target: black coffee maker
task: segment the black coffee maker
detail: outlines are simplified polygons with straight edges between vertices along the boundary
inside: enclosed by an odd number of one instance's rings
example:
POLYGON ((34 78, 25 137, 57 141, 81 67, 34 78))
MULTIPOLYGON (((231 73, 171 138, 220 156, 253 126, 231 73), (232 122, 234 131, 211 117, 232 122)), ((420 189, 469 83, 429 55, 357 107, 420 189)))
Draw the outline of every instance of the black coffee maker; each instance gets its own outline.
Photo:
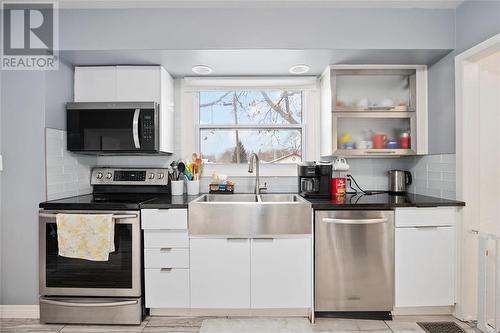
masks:
POLYGON ((329 198, 331 194, 332 165, 329 163, 321 163, 317 164, 314 162, 305 162, 298 165, 298 179, 299 193, 302 197, 315 198, 329 198))

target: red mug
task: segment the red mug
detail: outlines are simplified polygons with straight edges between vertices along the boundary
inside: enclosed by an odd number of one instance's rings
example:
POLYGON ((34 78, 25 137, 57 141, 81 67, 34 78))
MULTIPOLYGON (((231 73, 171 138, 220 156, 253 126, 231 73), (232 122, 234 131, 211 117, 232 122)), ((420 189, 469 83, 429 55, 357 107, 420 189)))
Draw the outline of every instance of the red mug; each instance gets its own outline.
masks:
POLYGON ((342 196, 346 194, 346 178, 333 178, 331 182, 331 193, 333 197, 340 196, 342 196))
POLYGON ((376 149, 381 149, 385 148, 385 143, 387 139, 387 135, 385 134, 374 134, 372 137, 373 148, 376 149))

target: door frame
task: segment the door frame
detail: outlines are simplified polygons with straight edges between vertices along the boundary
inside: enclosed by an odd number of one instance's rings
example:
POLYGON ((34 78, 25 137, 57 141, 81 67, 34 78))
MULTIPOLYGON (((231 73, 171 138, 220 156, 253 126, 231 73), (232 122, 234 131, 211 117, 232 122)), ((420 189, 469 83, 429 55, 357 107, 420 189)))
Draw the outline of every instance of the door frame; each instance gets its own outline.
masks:
MULTIPOLYGON (((463 52, 455 57, 455 96, 456 118, 456 182, 457 198, 466 202, 466 206, 458 213, 457 241, 458 239, 457 296, 454 316, 465 321, 478 320, 478 327, 486 332, 484 306, 485 298, 481 291, 484 286, 485 275, 479 270, 484 255, 479 255, 479 210, 480 193, 478 179, 471 170, 476 170, 479 157, 479 152, 476 141, 480 128, 479 118, 473 112, 479 104, 479 61, 484 58, 500 51, 500 33, 463 52)), ((500 290, 497 290, 497 299, 500 299, 500 290)), ((500 310, 497 305, 497 315, 500 310)), ((500 273, 500 266, 496 269, 500 273)))

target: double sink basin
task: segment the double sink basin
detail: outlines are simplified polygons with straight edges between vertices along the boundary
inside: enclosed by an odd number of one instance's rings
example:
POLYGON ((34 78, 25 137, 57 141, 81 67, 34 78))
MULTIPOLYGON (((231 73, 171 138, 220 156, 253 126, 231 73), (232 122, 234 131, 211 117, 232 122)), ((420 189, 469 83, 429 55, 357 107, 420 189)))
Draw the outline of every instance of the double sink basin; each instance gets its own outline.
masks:
POLYGON ((214 235, 224 237, 245 238, 249 237, 254 238, 271 238, 277 235, 310 234, 312 230, 312 217, 311 204, 296 194, 232 194, 228 195, 220 194, 206 194, 189 203, 189 229, 191 235, 214 235))

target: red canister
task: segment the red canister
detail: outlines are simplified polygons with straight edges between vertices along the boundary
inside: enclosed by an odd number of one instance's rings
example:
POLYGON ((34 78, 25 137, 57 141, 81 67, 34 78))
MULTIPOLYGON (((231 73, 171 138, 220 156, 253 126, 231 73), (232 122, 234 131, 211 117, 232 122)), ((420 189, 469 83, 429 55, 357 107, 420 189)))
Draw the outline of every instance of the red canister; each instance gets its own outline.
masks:
POLYGON ((411 145, 411 138, 409 133, 405 132, 406 133, 402 133, 399 138, 400 143, 400 147, 403 149, 409 149, 411 145))
POLYGON ((333 178, 331 182, 331 193, 333 197, 340 196, 342 196, 346 194, 346 178, 333 178))

